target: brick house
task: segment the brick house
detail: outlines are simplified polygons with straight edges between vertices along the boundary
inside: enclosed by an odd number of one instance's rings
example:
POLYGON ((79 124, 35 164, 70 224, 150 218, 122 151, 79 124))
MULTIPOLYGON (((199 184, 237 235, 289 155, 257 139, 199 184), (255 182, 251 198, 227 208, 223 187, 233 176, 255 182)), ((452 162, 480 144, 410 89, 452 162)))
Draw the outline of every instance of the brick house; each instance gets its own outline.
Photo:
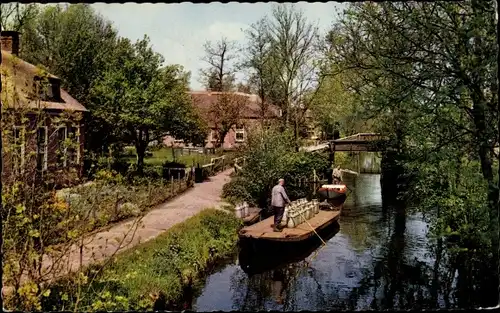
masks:
MULTIPOLYGON (((230 96, 240 98, 243 108, 240 110, 239 125, 233 125, 232 129, 226 135, 223 142, 222 148, 227 149, 233 149, 245 143, 248 133, 254 129, 261 126, 261 120, 271 121, 277 119, 281 116, 279 108, 273 105, 269 105, 264 114, 262 114, 261 101, 259 95, 250 94, 239 92, 231 92, 230 96)), ((189 91, 194 105, 204 119, 210 130, 205 141, 205 148, 212 148, 216 146, 218 133, 214 120, 211 117, 210 110, 213 105, 219 101, 224 94, 223 92, 205 91, 189 91)), ((170 136, 166 136, 163 141, 166 146, 181 147, 188 146, 181 140, 177 140, 170 136)))
POLYGON ((57 185, 76 183, 82 175, 83 166, 84 138, 84 114, 87 109, 60 87, 62 81, 57 77, 19 58, 19 33, 5 30, 1 35, 1 54, 2 60, 1 67, 2 89, 1 97, 3 112, 2 139, 4 148, 2 152, 2 181, 7 182, 23 177, 24 180, 39 179, 50 180, 57 185))

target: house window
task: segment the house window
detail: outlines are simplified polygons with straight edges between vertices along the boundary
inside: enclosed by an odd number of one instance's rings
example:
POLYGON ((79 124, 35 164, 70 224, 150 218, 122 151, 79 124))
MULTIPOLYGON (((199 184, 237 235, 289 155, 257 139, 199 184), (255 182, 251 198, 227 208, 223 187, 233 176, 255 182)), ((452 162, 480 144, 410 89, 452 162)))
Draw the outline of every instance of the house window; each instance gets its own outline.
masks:
POLYGON ((80 127, 70 127, 62 126, 57 129, 57 141, 58 145, 57 154, 57 163, 58 167, 66 167, 71 165, 75 165, 79 164, 80 158, 80 127))
POLYGON ((219 135, 218 131, 214 130, 211 130, 211 134, 210 136, 211 140, 209 141, 213 142, 217 142, 219 137, 218 135, 219 135))
POLYGON ((47 79, 39 77, 35 77, 33 86, 34 94, 39 100, 46 101, 58 101, 60 98, 60 84, 59 80, 51 78, 47 79))
POLYGON ((37 169, 40 170, 47 170, 47 148, 48 146, 47 127, 45 126, 37 128, 37 169))
POLYGON ((60 90, 60 81, 56 79, 51 79, 50 82, 50 96, 52 100, 58 101, 61 99, 60 90))
POLYGON ((244 136, 245 132, 244 128, 238 128, 235 130, 235 134, 236 142, 244 142, 244 136))
POLYGON ((13 149, 12 156, 13 170, 14 174, 20 174, 24 172, 25 156, 25 128, 22 126, 14 126, 13 135, 13 149))

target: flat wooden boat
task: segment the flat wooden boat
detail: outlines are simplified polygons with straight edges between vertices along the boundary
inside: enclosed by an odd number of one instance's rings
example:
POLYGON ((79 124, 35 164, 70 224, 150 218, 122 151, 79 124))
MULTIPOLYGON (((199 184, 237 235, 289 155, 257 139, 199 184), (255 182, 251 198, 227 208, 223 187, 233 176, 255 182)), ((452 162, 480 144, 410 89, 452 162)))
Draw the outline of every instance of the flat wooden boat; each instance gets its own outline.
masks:
POLYGON ((250 214, 246 217, 242 219, 244 223, 244 225, 251 225, 259 221, 260 219, 260 215, 262 210, 260 209, 254 208, 256 209, 251 210, 250 214))
POLYGON ((338 222, 335 222, 318 231, 318 234, 322 239, 315 235, 305 240, 298 242, 287 242, 271 241, 253 240, 248 238, 240 240, 239 245, 240 249, 238 258, 240 267, 249 275, 253 275, 258 274, 279 268, 289 264, 299 262, 305 259, 309 256, 322 245, 322 240, 326 242, 337 234, 340 228, 338 222))
POLYGON ((319 213, 310 219, 298 225, 294 228, 285 228, 280 232, 274 232, 272 226, 274 217, 272 216, 256 224, 242 228, 239 233, 239 238, 249 238, 261 240, 297 242, 305 240, 312 236, 316 236, 315 231, 317 232, 339 219, 341 210, 331 210, 333 211, 320 210, 319 213))

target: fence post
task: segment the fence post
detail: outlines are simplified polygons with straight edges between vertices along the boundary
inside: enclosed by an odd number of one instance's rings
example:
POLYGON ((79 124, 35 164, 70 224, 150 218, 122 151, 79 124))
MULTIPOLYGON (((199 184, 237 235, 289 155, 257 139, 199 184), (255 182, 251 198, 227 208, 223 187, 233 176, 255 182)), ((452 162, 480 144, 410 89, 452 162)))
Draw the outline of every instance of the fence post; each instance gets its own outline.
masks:
POLYGON ((180 177, 180 170, 178 173, 178 185, 179 183, 178 193, 180 190, 180 186, 181 182, 180 177))
POLYGON ((148 179, 148 199, 151 199, 151 183, 148 179))
POLYGON ((171 179, 171 193, 173 197, 174 194, 174 179, 172 174, 171 179))

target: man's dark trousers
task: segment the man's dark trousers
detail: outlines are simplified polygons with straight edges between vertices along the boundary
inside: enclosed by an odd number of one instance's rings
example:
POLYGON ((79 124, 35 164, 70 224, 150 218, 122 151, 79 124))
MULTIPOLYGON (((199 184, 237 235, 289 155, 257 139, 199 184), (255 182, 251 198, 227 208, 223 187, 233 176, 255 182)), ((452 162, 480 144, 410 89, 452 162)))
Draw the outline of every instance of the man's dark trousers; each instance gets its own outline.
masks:
POLYGON ((273 206, 274 218, 274 224, 276 228, 280 226, 279 225, 281 222, 284 214, 285 208, 283 207, 279 207, 273 206))

